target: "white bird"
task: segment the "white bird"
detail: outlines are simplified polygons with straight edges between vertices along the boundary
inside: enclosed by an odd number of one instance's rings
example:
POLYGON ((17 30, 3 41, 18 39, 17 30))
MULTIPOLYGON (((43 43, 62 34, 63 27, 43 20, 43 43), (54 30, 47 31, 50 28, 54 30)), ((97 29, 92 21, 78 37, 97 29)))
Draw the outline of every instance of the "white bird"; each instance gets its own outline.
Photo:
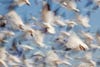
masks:
POLYGON ((71 35, 70 32, 62 31, 60 34, 64 37, 69 37, 71 35))
POLYGON ((29 34, 34 37, 35 35, 35 30, 29 25, 25 25, 22 27, 22 31, 27 34, 29 34))
POLYGON ((95 36, 98 44, 100 45, 100 31, 99 30, 97 31, 95 36))
POLYGON ((55 30, 54 26, 49 23, 37 22, 33 24, 41 28, 40 31, 44 33, 44 34, 48 33, 51 34, 55 34, 56 32, 56 28, 55 30))
POLYGON ((88 63, 82 62, 76 67, 96 67, 88 63))
POLYGON ((0 59, 0 67, 8 67, 8 66, 5 61, 4 61, 0 59))
POLYGON ((92 53, 90 52, 86 52, 84 56, 80 58, 81 57, 77 57, 76 59, 81 61, 82 62, 86 63, 90 66, 89 67, 93 66, 91 67, 96 67, 96 62, 92 60, 92 53))
POLYGON ((77 7, 77 5, 75 1, 73 0, 66 0, 68 1, 64 1, 62 5, 66 8, 69 8, 67 9, 72 10, 76 12, 80 12, 80 11, 77 7))
POLYGON ((30 4, 29 0, 13 0, 13 1, 8 8, 9 9, 11 10, 18 6, 21 6, 25 4, 30 5, 30 4))
POLYGON ((65 21, 62 19, 63 18, 59 16, 55 16, 54 21, 55 19, 54 24, 57 25, 62 26, 66 26, 65 21))
POLYGON ((93 40, 94 38, 91 33, 82 31, 79 33, 83 36, 81 37, 88 39, 93 40))
POLYGON ((5 48, 4 47, 0 47, 0 60, 4 60, 2 61, 6 60, 7 56, 7 52, 5 48))
POLYGON ((45 45, 43 42, 44 35, 41 31, 33 29, 33 28, 30 27, 32 26, 24 25, 23 27, 23 31, 22 29, 23 33, 17 37, 18 38, 19 36, 21 40, 22 39, 27 38, 27 35, 30 35, 32 38, 34 43, 40 46, 40 47, 44 47, 45 45))
POLYGON ((85 42, 89 47, 90 45, 94 39, 94 38, 91 33, 82 31, 81 30, 80 34, 82 37, 83 39, 84 37, 85 42))
POLYGON ((39 21, 38 20, 36 17, 32 16, 31 19, 35 21, 39 21))
POLYGON ((36 43, 37 44, 41 47, 45 47, 46 45, 44 43, 44 35, 41 31, 37 30, 35 31, 35 35, 34 39, 36 43))
POLYGON ((40 56, 45 57, 45 53, 40 51, 35 52, 32 56, 40 56))
POLYGON ((19 59, 17 56, 14 56, 10 54, 8 54, 8 56, 7 60, 10 60, 7 62, 11 61, 17 63, 21 63, 20 57, 19 59))
POLYGON ((5 48, 6 47, 0 47, 0 66, 3 67, 8 67, 7 63, 5 62, 7 58, 7 52, 5 48))
POLYGON ((20 16, 14 11, 12 11, 8 12, 5 16, 5 19, 6 17, 8 27, 12 28, 10 29, 16 29, 14 30, 18 29, 22 29, 22 26, 24 26, 24 24, 20 16))
POLYGON ((42 13, 42 17, 43 21, 47 23, 51 23, 54 22, 54 14, 50 9, 50 5, 49 4, 45 2, 43 6, 42 13))
POLYGON ((15 35, 15 33, 14 32, 5 30, 6 31, 1 31, 0 34, 0 43, 7 42, 6 38, 7 40, 7 38, 15 35))
POLYGON ((55 34, 56 32, 55 28, 49 23, 43 23, 43 25, 45 32, 47 32, 51 34, 55 34))
POLYGON ((1 31, 1 33, 6 35, 9 36, 14 36, 16 34, 12 31, 4 30, 5 31, 1 31))
POLYGON ((63 61, 53 50, 49 50, 46 54, 46 63, 52 62, 53 63, 57 65, 61 64, 72 65, 70 63, 63 59, 63 61))
POLYGON ((74 21, 70 20, 66 20, 67 27, 67 31, 69 31, 76 25, 78 24, 74 21))
POLYGON ((34 48, 32 46, 26 45, 18 45, 21 47, 25 50, 33 50, 34 48))
POLYGON ((65 45, 69 48, 77 50, 88 50, 89 49, 87 45, 80 39, 76 33, 72 32, 70 37, 68 39, 67 43, 65 45))
POLYGON ((76 18, 77 20, 77 24, 81 25, 86 28, 90 27, 91 25, 89 23, 89 18, 86 16, 80 15, 75 16, 78 18, 76 18))
POLYGON ((100 46, 96 44, 90 44, 90 47, 93 49, 100 49, 100 46))
POLYGON ((35 67, 33 63, 33 61, 26 59, 25 58, 23 65, 23 67, 35 67))

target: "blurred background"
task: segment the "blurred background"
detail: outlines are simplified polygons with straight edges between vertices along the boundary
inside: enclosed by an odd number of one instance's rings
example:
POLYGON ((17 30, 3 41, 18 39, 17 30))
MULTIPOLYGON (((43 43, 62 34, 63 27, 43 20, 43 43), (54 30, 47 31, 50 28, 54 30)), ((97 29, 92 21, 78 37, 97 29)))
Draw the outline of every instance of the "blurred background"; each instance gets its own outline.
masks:
MULTIPOLYGON (((31 6, 24 5, 15 9, 16 12, 20 15, 23 20, 23 21, 28 22, 28 19, 30 19, 32 15, 33 16, 40 18, 41 16, 42 2, 42 0, 28 0, 31 2, 31 6)), ((74 12, 66 9, 62 7, 58 3, 54 2, 51 1, 53 0, 48 0, 47 1, 50 5, 50 9, 51 7, 52 11, 58 10, 56 12, 56 14, 61 16, 65 19, 70 19, 74 18, 74 12)), ((100 8, 97 9, 91 13, 90 20, 91 27, 88 29, 86 29, 92 32, 96 32, 95 31, 100 28, 100 8)), ((88 1, 92 1, 90 0, 82 0, 79 2, 77 2, 78 8, 79 10, 80 8, 81 14, 86 15, 89 13, 87 12, 92 10, 90 9, 95 5, 88 1), (86 7, 87 6, 89 7, 86 7)), ((10 5, 11 4, 13 0, 0 0, 0 15, 5 15, 8 11, 8 5, 10 5)), ((74 29, 79 29, 77 27, 74 29)))

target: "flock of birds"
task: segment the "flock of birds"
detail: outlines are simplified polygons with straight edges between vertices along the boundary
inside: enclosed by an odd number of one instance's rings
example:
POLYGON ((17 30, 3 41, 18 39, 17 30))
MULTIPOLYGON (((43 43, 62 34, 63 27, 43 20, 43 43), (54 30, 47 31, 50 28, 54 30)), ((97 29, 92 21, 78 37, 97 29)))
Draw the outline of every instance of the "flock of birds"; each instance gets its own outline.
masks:
MULTIPOLYGON (((33 16, 30 19, 34 21, 31 23, 25 23, 17 13, 14 9, 15 9, 26 4, 26 5, 31 6, 32 3, 29 2, 29 0, 13 0, 13 1, 9 6, 8 8, 9 12, 4 15, 0 15, 0 67, 99 67, 100 65, 100 52, 99 54, 100 46, 100 32, 98 29, 97 32, 93 34, 89 32, 82 30, 74 31, 74 27, 79 26, 84 28, 85 29, 90 28, 91 26, 89 23, 89 15, 83 16, 77 6, 76 2, 80 2, 82 0, 53 0, 51 1, 55 2, 59 3, 62 7, 63 8, 68 9, 75 12, 75 18, 73 19, 64 19, 60 16, 54 14, 56 13, 52 11, 51 10, 50 6, 46 0, 43 0, 42 2, 41 19, 39 19, 33 16), (95 56, 95 54, 96 53, 99 55, 95 56)), ((100 0, 89 0, 96 4, 96 6, 100 7, 100 0)), ((89 5, 91 4, 87 5, 85 6, 91 6, 89 5)))

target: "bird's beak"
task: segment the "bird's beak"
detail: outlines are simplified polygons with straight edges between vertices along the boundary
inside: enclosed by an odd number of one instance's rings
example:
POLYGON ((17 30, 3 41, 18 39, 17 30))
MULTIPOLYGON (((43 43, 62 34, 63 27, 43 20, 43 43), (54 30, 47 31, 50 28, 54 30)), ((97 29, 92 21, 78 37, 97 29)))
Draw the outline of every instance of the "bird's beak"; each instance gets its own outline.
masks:
POLYGON ((25 2, 29 7, 31 5, 29 1, 30 0, 25 0, 25 2))

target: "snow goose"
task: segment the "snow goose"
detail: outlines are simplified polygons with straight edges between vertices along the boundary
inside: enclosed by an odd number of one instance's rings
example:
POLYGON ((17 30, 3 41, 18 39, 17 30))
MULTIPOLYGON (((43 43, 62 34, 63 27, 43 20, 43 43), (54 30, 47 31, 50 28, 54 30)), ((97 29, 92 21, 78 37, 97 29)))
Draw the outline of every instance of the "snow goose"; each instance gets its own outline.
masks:
POLYGON ((77 50, 84 50, 84 51, 89 49, 87 45, 79 38, 77 34, 73 32, 69 38, 68 39, 67 43, 64 44, 69 48, 77 50))
POLYGON ((8 8, 9 9, 11 10, 18 6, 21 6, 25 4, 30 5, 30 4, 29 0, 13 0, 13 1, 8 8))

